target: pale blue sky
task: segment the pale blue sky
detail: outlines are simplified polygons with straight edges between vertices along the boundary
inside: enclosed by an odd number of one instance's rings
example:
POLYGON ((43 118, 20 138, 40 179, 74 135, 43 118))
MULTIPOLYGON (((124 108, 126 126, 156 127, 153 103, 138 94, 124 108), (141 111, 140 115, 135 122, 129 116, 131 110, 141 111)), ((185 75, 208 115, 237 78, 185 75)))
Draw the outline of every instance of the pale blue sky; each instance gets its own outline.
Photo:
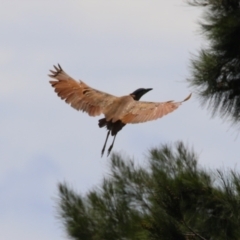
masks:
MULTIPOLYGON (((105 156, 101 159, 100 154, 107 131, 98 128, 97 122, 98 118, 91 118, 87 115, 76 111, 59 99, 49 84, 48 70, 55 64, 60 63, 67 73, 77 79, 81 79, 91 86, 119 96, 127 94, 140 87, 153 88, 142 100, 152 101, 182 100, 191 92, 185 79, 190 75, 189 71, 190 57, 205 43, 199 34, 197 22, 201 12, 179 0, 137 1, 104 1, 81 1, 51 0, 45 1, 15 0, 7 1, 1 0, 0 15, 0 69, 1 73, 0 84, 0 142, 1 146, 0 155, 0 239, 30 239, 39 240, 66 239, 66 235, 56 217, 55 200, 57 193, 57 183, 66 181, 82 194, 97 185, 108 172, 108 160, 105 156)), ((194 91, 192 99, 185 103, 175 112, 157 121, 127 126, 121 131, 116 139, 114 150, 128 155, 140 163, 144 160, 144 154, 152 147, 181 140, 193 147, 200 154, 199 163, 205 167, 232 168, 236 167, 240 157, 239 148, 239 139, 235 130, 218 118, 210 119, 210 113, 201 108, 194 91)))

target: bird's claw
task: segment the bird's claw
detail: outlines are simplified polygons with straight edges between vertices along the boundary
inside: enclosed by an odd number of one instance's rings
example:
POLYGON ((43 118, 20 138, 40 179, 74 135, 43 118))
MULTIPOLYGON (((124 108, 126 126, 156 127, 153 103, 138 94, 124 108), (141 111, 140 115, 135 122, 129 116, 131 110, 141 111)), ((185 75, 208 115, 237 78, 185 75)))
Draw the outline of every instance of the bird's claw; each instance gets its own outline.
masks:
POLYGON ((108 150, 108 152, 107 156, 109 156, 111 152, 113 146, 111 145, 108 150))

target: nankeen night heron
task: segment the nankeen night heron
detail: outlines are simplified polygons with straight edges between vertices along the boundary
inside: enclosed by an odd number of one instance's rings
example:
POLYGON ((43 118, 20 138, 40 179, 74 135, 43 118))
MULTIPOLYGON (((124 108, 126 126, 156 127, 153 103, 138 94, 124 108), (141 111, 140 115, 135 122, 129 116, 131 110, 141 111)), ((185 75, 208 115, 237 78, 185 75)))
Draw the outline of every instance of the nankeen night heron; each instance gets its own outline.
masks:
POLYGON ((128 95, 117 97, 112 95, 92 88, 82 81, 76 81, 65 72, 58 63, 58 66, 54 66, 55 70, 54 71, 50 70, 52 74, 48 75, 55 80, 49 82, 51 83, 59 97, 69 103, 74 108, 86 112, 91 116, 97 116, 104 113, 104 118, 100 119, 98 124, 100 128, 106 127, 108 131, 106 139, 101 153, 104 154, 107 141, 110 133, 114 138, 108 150, 108 155, 109 155, 113 147, 117 133, 128 123, 139 123, 158 119, 175 110, 180 106, 182 102, 187 101, 191 96, 191 94, 182 101, 178 102, 171 101, 163 102, 144 102, 139 100, 143 95, 153 88, 140 88, 128 95))

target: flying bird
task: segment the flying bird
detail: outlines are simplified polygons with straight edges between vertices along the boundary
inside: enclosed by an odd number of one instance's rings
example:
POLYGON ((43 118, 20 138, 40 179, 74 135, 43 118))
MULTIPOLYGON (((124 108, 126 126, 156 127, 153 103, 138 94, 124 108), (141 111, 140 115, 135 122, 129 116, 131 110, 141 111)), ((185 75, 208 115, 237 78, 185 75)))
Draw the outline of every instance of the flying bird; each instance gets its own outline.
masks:
POLYGON ((99 119, 98 124, 100 128, 106 127, 108 131, 101 153, 103 156, 110 132, 113 137, 113 141, 108 150, 108 155, 109 155, 113 147, 117 133, 128 123, 140 123, 158 119, 169 113, 170 113, 177 109, 181 104, 183 102, 187 101, 191 96, 191 94, 182 101, 178 102, 171 101, 163 102, 149 102, 139 101, 142 96, 153 88, 140 88, 127 95, 119 97, 100 91, 89 86, 82 81, 77 81, 70 76, 63 70, 58 63, 58 66, 54 66, 55 70, 50 70, 51 74, 48 75, 54 79, 50 83, 60 98, 77 110, 87 112, 89 116, 97 116, 104 113, 104 118, 99 119))

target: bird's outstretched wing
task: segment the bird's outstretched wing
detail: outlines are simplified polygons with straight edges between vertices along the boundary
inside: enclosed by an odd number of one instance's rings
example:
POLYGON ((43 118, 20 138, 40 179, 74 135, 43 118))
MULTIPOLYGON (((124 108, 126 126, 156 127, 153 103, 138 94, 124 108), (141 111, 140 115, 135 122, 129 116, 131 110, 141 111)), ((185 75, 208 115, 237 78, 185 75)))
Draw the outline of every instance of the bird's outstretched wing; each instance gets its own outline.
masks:
POLYGON ((54 71, 50 70, 51 74, 49 76, 55 79, 49 82, 55 90, 59 97, 64 100, 68 103, 74 108, 78 110, 83 110, 81 111, 86 112, 91 116, 97 116, 101 114, 106 112, 107 107, 113 103, 118 97, 109 94, 104 92, 102 92, 92 88, 83 82, 75 80, 66 73, 64 71, 58 63, 58 66, 54 66, 55 70, 54 71))
POLYGON ((178 108, 181 104, 183 102, 187 101, 191 96, 191 94, 181 102, 175 102, 171 101, 165 102, 158 102, 160 103, 154 102, 149 102, 135 101, 130 104, 127 109, 123 112, 119 118, 122 122, 126 124, 129 123, 138 123, 145 122, 158 119, 172 112, 178 108))

